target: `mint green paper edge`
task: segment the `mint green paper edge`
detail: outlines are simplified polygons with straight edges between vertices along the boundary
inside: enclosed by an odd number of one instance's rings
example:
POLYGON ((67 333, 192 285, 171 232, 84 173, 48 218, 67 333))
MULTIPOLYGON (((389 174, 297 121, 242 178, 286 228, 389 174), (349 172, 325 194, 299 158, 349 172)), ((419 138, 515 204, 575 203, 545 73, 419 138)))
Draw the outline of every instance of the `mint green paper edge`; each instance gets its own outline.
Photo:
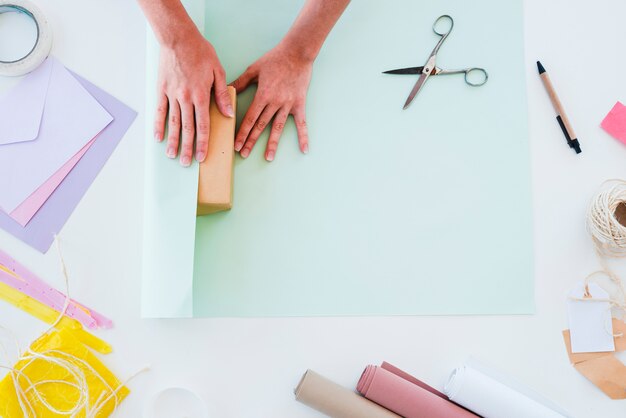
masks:
MULTIPOLYGON (((168 159, 165 155, 165 143, 155 143, 153 131, 154 112, 157 100, 156 90, 159 56, 159 45, 151 29, 147 29, 145 137, 146 135, 145 154, 143 258, 142 301, 141 313, 143 318, 189 318, 193 316, 193 284, 197 197, 199 166, 194 162, 190 168, 182 168, 177 160, 168 159)), ((198 27, 204 28, 204 4, 202 0, 182 1, 188 12, 198 27)))

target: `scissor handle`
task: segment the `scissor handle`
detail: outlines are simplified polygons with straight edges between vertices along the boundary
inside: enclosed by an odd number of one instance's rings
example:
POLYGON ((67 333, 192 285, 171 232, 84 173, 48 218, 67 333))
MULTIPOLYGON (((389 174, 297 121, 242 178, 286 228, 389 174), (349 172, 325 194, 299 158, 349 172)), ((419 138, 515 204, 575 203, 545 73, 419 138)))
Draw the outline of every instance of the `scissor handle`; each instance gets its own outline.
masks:
POLYGON ((436 19, 433 25, 433 31, 441 37, 432 52, 431 57, 435 56, 443 43, 447 37, 450 33, 454 25, 454 22, 451 16, 447 15, 443 15, 436 19), (438 31, 437 28, 438 23, 445 20, 449 21, 450 25, 447 31, 443 32, 438 31))
POLYGON ((475 87, 481 86, 485 84, 488 80, 488 74, 486 70, 482 68, 473 67, 465 70, 465 82, 469 85, 475 87), (478 81, 472 81, 472 78, 476 79, 478 81))
POLYGON ((444 37, 448 35, 451 32, 454 25, 454 21, 452 17, 449 15, 442 15, 437 18, 432 27, 434 32, 438 35, 444 37), (441 32, 437 30, 437 27, 440 22, 444 21, 445 20, 449 21, 450 27, 445 32, 441 32))

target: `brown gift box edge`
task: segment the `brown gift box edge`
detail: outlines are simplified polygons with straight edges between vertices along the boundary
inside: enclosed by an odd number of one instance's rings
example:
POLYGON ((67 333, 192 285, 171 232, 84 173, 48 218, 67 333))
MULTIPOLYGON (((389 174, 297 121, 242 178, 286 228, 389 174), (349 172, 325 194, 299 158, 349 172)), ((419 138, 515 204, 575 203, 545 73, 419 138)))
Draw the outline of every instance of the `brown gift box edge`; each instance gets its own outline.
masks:
MULTIPOLYGON (((236 119, 223 116, 218 109, 213 99, 210 106, 210 132, 208 150, 206 158, 199 166, 198 198, 197 215, 201 216, 231 209, 233 204, 234 164, 234 140, 236 119)), ((236 90, 229 85, 228 90, 233 108, 236 109, 236 90)))

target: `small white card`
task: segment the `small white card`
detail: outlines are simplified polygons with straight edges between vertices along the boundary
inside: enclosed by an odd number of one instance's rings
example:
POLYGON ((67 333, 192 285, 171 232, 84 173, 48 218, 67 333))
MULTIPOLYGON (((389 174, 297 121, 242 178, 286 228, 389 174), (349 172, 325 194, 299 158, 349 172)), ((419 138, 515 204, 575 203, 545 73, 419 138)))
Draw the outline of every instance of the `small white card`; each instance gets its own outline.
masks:
MULTIPOLYGON (((568 309, 569 324, 572 352, 577 353, 600 352, 610 352, 615 351, 610 305, 608 301, 594 301, 594 299, 609 299, 608 293, 595 283, 590 283, 588 286, 590 297, 583 301, 568 299, 567 305, 568 309)), ((569 296, 581 299, 585 297, 585 286, 581 284, 571 291, 569 296)))

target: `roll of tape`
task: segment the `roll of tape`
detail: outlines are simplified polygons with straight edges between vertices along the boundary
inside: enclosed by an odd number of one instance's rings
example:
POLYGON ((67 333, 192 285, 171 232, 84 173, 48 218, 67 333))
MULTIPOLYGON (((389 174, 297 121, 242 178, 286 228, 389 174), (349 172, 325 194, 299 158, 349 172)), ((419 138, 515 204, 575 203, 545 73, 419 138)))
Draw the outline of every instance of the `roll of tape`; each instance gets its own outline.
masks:
POLYGON ((0 14, 10 12, 14 12, 23 13, 30 17, 35 22, 37 33, 37 39, 35 44, 27 55, 15 61, 2 61, 2 57, 0 57, 0 75, 7 76, 18 76, 26 74, 32 71, 40 65, 47 57, 51 49, 52 43, 52 31, 45 16, 37 6, 28 0, 0 0, 0 14))

